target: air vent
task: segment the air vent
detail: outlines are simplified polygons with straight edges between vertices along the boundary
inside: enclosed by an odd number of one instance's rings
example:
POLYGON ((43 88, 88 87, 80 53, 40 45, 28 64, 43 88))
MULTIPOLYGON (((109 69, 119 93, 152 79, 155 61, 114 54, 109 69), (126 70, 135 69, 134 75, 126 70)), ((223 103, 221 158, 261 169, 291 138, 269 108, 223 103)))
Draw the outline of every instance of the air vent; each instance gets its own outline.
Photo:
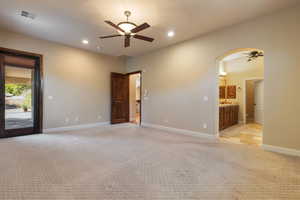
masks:
POLYGON ((36 15, 32 13, 26 11, 22 11, 21 14, 22 17, 28 18, 33 20, 34 18, 35 20, 36 15))

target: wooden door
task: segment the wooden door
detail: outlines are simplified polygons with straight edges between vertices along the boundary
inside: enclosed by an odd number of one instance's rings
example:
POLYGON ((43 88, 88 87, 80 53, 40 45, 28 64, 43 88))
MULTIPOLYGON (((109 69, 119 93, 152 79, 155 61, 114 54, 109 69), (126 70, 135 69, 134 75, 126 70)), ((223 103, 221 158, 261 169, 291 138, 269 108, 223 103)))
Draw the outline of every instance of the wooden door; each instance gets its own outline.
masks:
POLYGON ((118 73, 111 73, 111 124, 124 123, 129 122, 129 76, 127 75, 122 74, 118 73))

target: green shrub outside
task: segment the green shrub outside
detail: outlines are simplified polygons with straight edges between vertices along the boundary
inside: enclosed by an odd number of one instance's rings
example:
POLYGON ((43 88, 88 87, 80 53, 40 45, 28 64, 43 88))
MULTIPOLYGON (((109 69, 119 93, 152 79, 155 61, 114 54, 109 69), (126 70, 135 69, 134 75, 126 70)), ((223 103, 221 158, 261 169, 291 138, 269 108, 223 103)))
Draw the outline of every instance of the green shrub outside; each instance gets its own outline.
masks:
POLYGON ((31 88, 31 86, 30 85, 22 84, 15 84, 11 83, 9 84, 5 84, 5 92, 10 94, 14 96, 20 96, 22 93, 31 88))

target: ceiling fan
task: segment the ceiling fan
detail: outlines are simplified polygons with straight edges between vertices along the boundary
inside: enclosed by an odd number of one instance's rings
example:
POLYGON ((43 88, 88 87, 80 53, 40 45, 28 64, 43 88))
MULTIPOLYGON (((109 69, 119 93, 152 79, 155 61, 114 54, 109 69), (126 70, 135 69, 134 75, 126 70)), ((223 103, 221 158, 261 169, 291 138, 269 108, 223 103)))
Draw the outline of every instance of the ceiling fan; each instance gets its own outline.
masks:
POLYGON ((264 53, 262 52, 256 51, 252 51, 248 53, 246 53, 246 54, 248 58, 248 62, 250 62, 255 59, 259 57, 263 57, 264 55, 264 53))
POLYGON ((118 23, 117 25, 111 22, 106 20, 105 22, 116 29, 118 33, 118 34, 111 35, 107 36, 101 36, 100 39, 110 38, 124 36, 125 38, 124 44, 125 48, 130 46, 130 41, 131 37, 142 40, 150 42, 153 42, 154 39, 152 38, 137 34, 137 33, 146 29, 150 27, 151 26, 147 23, 144 23, 138 26, 136 24, 129 21, 128 20, 129 16, 130 18, 131 12, 129 11, 125 11, 124 13, 127 18, 127 21, 118 23))

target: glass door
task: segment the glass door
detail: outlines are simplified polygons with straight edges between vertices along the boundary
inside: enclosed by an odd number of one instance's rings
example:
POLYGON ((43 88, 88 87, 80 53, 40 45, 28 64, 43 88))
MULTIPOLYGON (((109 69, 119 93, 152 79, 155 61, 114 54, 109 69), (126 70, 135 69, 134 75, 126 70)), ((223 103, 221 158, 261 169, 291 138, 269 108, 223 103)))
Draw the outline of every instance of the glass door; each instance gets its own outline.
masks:
POLYGON ((35 59, 25 59, 24 57, 0 55, 0 64, 1 84, 0 89, 1 97, 0 104, 1 108, 0 115, 0 137, 7 137, 32 134, 41 132, 41 120, 39 115, 41 106, 40 96, 41 94, 39 89, 41 84, 40 83, 39 69, 35 59))
POLYGON ((4 65, 5 83, 5 130, 32 128, 34 127, 34 95, 33 91, 34 81, 34 71, 33 69, 17 67, 6 65, 4 65))

